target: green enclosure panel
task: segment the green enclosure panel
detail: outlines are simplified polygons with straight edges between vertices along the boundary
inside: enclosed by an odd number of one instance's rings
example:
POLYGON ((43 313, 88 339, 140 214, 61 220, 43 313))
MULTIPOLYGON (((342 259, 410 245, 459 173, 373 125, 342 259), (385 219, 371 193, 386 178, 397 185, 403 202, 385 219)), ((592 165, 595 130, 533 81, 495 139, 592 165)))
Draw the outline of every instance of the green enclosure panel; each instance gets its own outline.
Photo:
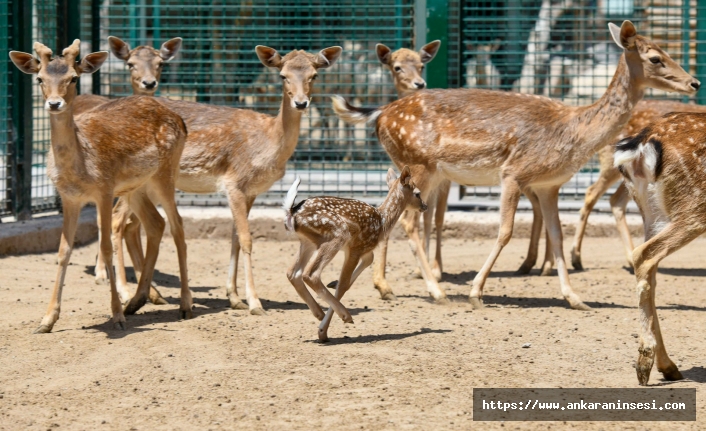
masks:
MULTIPOLYGON (((12 152, 13 133, 10 101, 11 95, 11 91, 5 90, 0 93, 0 217, 12 214, 12 173, 10 156, 12 152)), ((0 1, 0 22, 5 24, 0 27, 0 52, 5 53, 9 50, 8 44, 10 36, 10 29, 9 25, 10 19, 9 0, 0 1)), ((0 57, 0 88, 6 89, 10 89, 10 67, 14 67, 9 60, 9 58, 6 54, 0 57)))

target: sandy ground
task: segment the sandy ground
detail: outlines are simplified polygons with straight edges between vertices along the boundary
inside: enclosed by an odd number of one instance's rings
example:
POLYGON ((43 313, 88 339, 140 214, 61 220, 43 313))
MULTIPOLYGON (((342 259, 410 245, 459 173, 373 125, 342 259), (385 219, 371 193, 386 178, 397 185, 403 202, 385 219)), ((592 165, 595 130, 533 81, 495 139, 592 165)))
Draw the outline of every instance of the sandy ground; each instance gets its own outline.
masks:
MULTIPOLYGON (((586 238, 583 258, 587 271, 570 275, 576 292, 594 309, 588 312, 570 310, 561 298, 557 277, 515 276, 528 240, 514 239, 502 254, 485 288, 486 309, 472 312, 467 301, 470 282, 492 247, 492 240, 448 240, 445 245, 445 275, 442 283, 453 302, 445 307, 431 303, 420 280, 413 276, 407 242, 395 240, 391 247, 389 278, 400 300, 384 303, 373 288, 369 269, 344 299, 356 323, 347 326, 334 317, 327 344, 317 343, 316 321, 285 278, 286 268, 292 263, 298 242, 256 241, 254 258, 257 289, 269 314, 262 317, 227 308, 223 287, 230 244, 224 240, 189 240, 189 271, 196 304, 194 320, 178 321, 177 260, 171 241, 163 244, 156 279, 171 304, 160 307, 149 305, 128 320, 127 331, 113 330, 109 320, 109 294, 107 286, 94 284, 91 273, 96 244, 75 249, 66 282, 61 318, 50 335, 31 335, 45 311, 55 273, 55 253, 0 258, 0 302, 6 311, 0 317, 0 429, 333 429, 565 429, 703 429, 706 422, 706 400, 698 394, 697 423, 472 422, 472 388, 481 387, 637 387, 633 365, 637 352, 637 314, 634 278, 625 267, 618 238, 586 238)), ((687 380, 665 383, 654 369, 650 384, 658 386, 701 388, 706 381, 704 332, 706 295, 702 288, 705 239, 699 239, 661 264, 657 301, 668 350, 687 380)), ((342 260, 338 259, 326 270, 325 280, 335 279, 342 260)))

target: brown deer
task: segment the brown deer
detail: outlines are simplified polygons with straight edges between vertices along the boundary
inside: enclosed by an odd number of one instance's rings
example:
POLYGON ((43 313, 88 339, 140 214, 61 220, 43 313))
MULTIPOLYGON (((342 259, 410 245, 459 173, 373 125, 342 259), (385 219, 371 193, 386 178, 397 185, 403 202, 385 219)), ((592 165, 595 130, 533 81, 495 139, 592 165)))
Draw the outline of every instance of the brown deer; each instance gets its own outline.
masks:
MULTIPOLYGON (((559 275, 562 293, 573 309, 588 309, 571 287, 562 249, 562 235, 558 212, 558 189, 598 150, 617 135, 630 118, 631 112, 648 87, 692 95, 701 84, 687 73, 651 40, 639 35, 631 22, 625 21, 620 28, 610 23, 610 31, 616 43, 624 50, 609 88, 600 100, 590 106, 572 107, 542 96, 474 89, 426 90, 379 108, 365 109, 352 107, 341 98, 334 98, 334 108, 343 119, 350 122, 376 121, 377 137, 396 165, 408 164, 424 199, 445 179, 468 185, 484 185, 501 184, 500 229, 497 241, 489 257, 475 278, 469 299, 474 308, 481 308, 482 288, 498 255, 511 238, 515 212, 521 192, 531 190, 537 197, 549 236, 559 275)), ((430 293, 438 302, 447 299, 432 275, 418 233, 417 224, 412 221, 406 229, 415 255, 430 293)))
POLYGON ((661 333, 655 303, 656 276, 659 262, 687 244, 706 231, 706 213, 702 210, 706 205, 706 175, 703 170, 706 156, 706 113, 671 113, 644 129, 638 134, 616 144, 614 164, 623 174, 626 186, 639 207, 644 222, 645 242, 634 250, 633 256, 640 313, 641 334, 636 365, 637 376, 640 385, 647 385, 652 367, 656 359, 657 369, 668 380, 680 380, 682 376, 677 367, 668 356, 661 333))
MULTIPOLYGON (((296 49, 283 57, 273 48, 258 45, 255 50, 260 60, 265 66, 278 69, 283 84, 283 95, 279 114, 274 117, 248 110, 160 98, 155 99, 183 118, 189 131, 180 164, 180 170, 176 185, 179 190, 189 193, 213 193, 225 191, 234 220, 230 263, 225 291, 233 309, 249 309, 251 314, 260 315, 265 313, 255 289, 252 267, 252 242, 247 217, 256 197, 267 190, 284 175, 287 162, 295 150, 299 135, 302 115, 309 106, 312 89, 319 70, 332 66, 340 56, 342 49, 337 46, 326 48, 315 54, 296 49), (236 284, 239 255, 242 248, 244 256, 245 286, 247 305, 238 297, 236 284)), ((131 208, 118 204, 116 226, 124 226, 131 208)), ((138 236, 126 236, 127 250, 134 249, 138 246, 127 240, 138 236)), ((120 229, 116 229, 116 241, 120 241, 120 229)), ((137 259, 140 253, 130 252, 137 259)))
POLYGON ((74 119, 73 109, 78 79, 81 74, 95 72, 107 58, 108 52, 90 53, 77 63, 80 42, 77 38, 60 56, 52 58, 53 52, 39 41, 34 44, 38 59, 27 53, 11 51, 10 58, 22 72, 36 75, 45 100, 45 109, 50 113, 51 141, 52 150, 47 163, 47 171, 62 199, 63 223, 61 242, 58 256, 59 268, 48 310, 36 333, 50 332, 59 317, 61 296, 64 280, 72 249, 81 207, 88 202, 95 202, 100 216, 100 247, 106 263, 111 291, 111 308, 115 327, 125 329, 125 314, 133 314, 145 303, 165 224, 152 202, 147 197, 148 191, 157 196, 168 216, 179 259, 181 283, 181 318, 192 317, 192 301, 186 265, 186 247, 182 225, 174 199, 174 183, 186 135, 186 128, 181 118, 151 98, 138 96, 111 101, 74 119), (124 196, 132 209, 145 225, 148 239, 144 268, 137 291, 124 310, 117 291, 112 265, 112 247, 110 237, 113 196, 124 196))
MULTIPOLYGON (((581 255, 581 247, 589 215, 600 197, 616 182, 622 178, 619 171, 613 164, 615 146, 608 145, 598 152, 600 167, 598 179, 587 189, 584 204, 580 212, 580 218, 576 226, 574 241, 571 251, 571 259, 574 269, 583 270, 581 255)), ((630 120, 621 133, 620 138, 636 135, 638 132, 664 115, 673 112, 706 112, 705 106, 668 101, 642 101, 637 105, 630 120)), ((621 184, 615 192, 611 195, 610 204, 625 251, 629 266, 633 267, 632 256, 634 245, 625 219, 626 207, 630 198, 625 185, 621 184)))
MULTIPOLYGON (((163 43, 159 50, 149 46, 141 46, 131 49, 128 43, 115 36, 109 36, 108 41, 111 52, 118 58, 124 61, 129 68, 131 83, 134 95, 153 96, 157 90, 164 64, 172 60, 182 47, 182 38, 178 37, 169 40, 163 43)), ((116 280, 118 292, 123 302, 129 301, 130 296, 124 264, 124 254, 122 248, 122 242, 113 241, 116 252, 116 280)), ((77 95, 74 104, 74 115, 78 115, 110 101, 108 97, 97 95, 77 95)), ((104 261, 101 257, 99 247, 95 269, 95 277, 96 283, 104 283, 108 281, 107 272, 104 261)), ((155 304, 168 304, 151 282, 149 301, 155 304)), ((139 237, 140 233, 137 217, 133 215, 130 219, 132 223, 129 227, 125 229, 125 234, 139 237)), ((139 281, 142 271, 141 264, 142 260, 131 256, 136 277, 139 281)), ((133 238, 132 242, 138 244, 139 249, 133 251, 144 255, 140 242, 133 238)))
MULTIPOLYGON (((158 51, 154 47, 141 45, 131 50, 128 43, 115 36, 109 36, 108 41, 111 52, 128 66, 130 74, 130 81, 133 91, 133 95, 140 95, 153 96, 158 88, 164 64, 172 60, 177 54, 181 48, 183 39, 179 37, 171 39, 163 43, 158 51)), ((74 115, 78 115, 112 100, 105 96, 88 94, 77 96, 74 105, 74 115)))
POLYGON ((390 231, 406 208, 423 212, 427 208, 414 184, 409 167, 404 166, 398 179, 393 169, 389 169, 387 179, 389 189, 388 196, 378 208, 357 200, 332 197, 313 197, 294 205, 300 179, 296 179, 286 196, 283 206, 285 213, 285 226, 288 231, 296 233, 300 241, 300 250, 296 261, 287 274, 289 280, 317 319, 321 321, 318 332, 320 342, 328 341, 327 332, 334 310, 345 323, 353 323, 352 316, 339 301, 364 269, 372 263, 374 248, 390 231), (321 272, 343 248, 345 252, 345 260, 336 286, 335 296, 328 291, 321 280, 321 272), (307 285, 331 306, 325 314, 307 289, 307 285))

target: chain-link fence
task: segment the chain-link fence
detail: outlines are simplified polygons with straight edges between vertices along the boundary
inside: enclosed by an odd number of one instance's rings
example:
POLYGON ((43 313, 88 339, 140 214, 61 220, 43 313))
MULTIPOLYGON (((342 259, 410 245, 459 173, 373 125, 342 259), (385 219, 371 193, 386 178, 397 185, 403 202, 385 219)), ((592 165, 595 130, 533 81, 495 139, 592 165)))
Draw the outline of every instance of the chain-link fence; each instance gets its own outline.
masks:
MULTIPOLYGON (((369 198, 385 194, 384 174, 390 161, 369 127, 344 125, 334 116, 327 96, 340 93, 359 105, 375 106, 387 103, 396 97, 389 73, 378 63, 373 47, 380 42, 392 47, 419 47, 429 40, 442 39, 442 46, 436 59, 427 66, 427 81, 431 87, 454 88, 463 86, 542 94, 575 105, 591 103, 601 96, 607 87, 620 54, 608 36, 607 23, 631 19, 641 33, 656 40, 671 56, 701 80, 706 79, 706 4, 695 0, 449 0, 348 0, 332 1, 219 0, 0 0, 0 31, 9 36, 0 40, 0 48, 30 50, 32 40, 20 41, 12 11, 31 10, 31 34, 25 38, 40 40, 59 50, 76 36, 82 39, 82 52, 108 49, 107 36, 117 36, 134 46, 148 44, 156 47, 177 35, 185 40, 180 54, 165 67, 159 89, 160 96, 251 109, 275 115, 282 97, 278 74, 262 66, 253 50, 258 43, 286 52, 293 49, 316 51, 335 44, 344 47, 343 56, 335 66, 322 72, 315 86, 312 106, 304 120, 297 149, 289 163, 286 177, 260 199, 278 201, 295 175, 301 176, 312 192, 369 198)), ((0 80, 7 80, 9 90, 0 96, 0 127, 7 139, 0 141, 0 216, 24 210, 22 185, 31 184, 31 211, 57 208, 58 201, 44 171, 49 142, 48 119, 34 85, 29 124, 19 128, 22 105, 16 99, 23 94, 13 83, 32 84, 17 78, 18 73, 3 56, 6 67, 0 70, 0 80), (29 181, 24 166, 32 164, 29 181), (31 149, 31 160, 22 150, 31 149)), ((112 56, 97 74, 81 78, 81 92, 120 97, 131 93, 126 65, 112 56)), ((581 199, 585 189, 597 176, 597 164, 591 161, 561 191, 564 199, 581 199)), ((179 195, 180 204, 227 205, 223 195, 179 195)), ((473 199, 496 198, 500 189, 492 187, 468 187, 465 195, 473 199)), ((696 95, 703 104, 706 93, 696 95)), ((666 97, 655 92, 647 97, 666 97)))

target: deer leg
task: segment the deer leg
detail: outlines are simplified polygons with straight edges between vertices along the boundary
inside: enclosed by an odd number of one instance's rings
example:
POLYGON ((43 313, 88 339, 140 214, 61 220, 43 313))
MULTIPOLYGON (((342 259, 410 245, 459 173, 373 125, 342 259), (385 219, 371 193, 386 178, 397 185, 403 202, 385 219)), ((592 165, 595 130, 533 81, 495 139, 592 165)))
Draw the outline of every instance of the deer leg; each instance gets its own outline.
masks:
POLYGON ((397 299, 386 279, 386 261, 389 238, 389 234, 379 242, 379 252, 377 255, 373 269, 373 277, 374 287, 380 292, 381 299, 390 301, 397 299))
POLYGON ((115 328, 125 330, 125 318, 122 307, 122 302, 117 289, 116 281, 112 263, 113 253, 113 246, 110 233, 112 229, 113 193, 102 196, 96 203, 98 211, 101 214, 100 218, 101 222, 100 231, 106 233, 101 236, 100 242, 101 254, 105 262, 110 284, 111 298, 111 307, 113 318, 113 323, 115 328))
POLYGON ((435 214, 436 247, 434 259, 431 264, 432 273, 437 280, 437 281, 441 281, 443 268, 442 263, 441 250, 443 226, 445 215, 447 208, 448 198, 450 191, 450 181, 444 181, 437 190, 437 194, 435 214))
POLYGON ((556 260, 557 268, 563 296, 569 303, 572 308, 580 310, 590 310, 590 308, 582 302, 578 295, 573 291, 569 280, 567 267, 563 254, 563 242, 561 226, 558 211, 558 187, 550 188, 536 191, 539 198, 544 219, 547 228, 547 232, 554 256, 556 260))
POLYGON ((638 381, 640 385, 647 385, 652 367, 656 358, 658 371, 668 380, 679 380, 683 378, 677 367, 668 356, 661 333, 655 304, 656 274, 659 262, 703 233, 703 228, 695 229, 671 223, 655 236, 636 248, 633 253, 633 260, 635 264, 635 271, 640 312, 641 334, 638 359, 636 365, 638 381))
POLYGON ((326 287, 321 281, 321 273, 323 269, 335 256, 342 247, 344 243, 339 239, 334 239, 320 245, 304 269, 303 278, 304 282, 316 292, 320 298, 327 302, 345 323, 352 323, 353 321, 351 316, 347 309, 328 291, 326 287))
POLYGON ((440 287, 436 279, 433 277, 426 253, 425 252, 419 236, 419 214, 415 211, 408 211, 409 214, 404 225, 408 236, 408 241, 411 249, 422 271, 422 275, 427 286, 428 292, 434 299, 437 304, 445 304, 449 302, 444 291, 440 287))
MULTIPOLYGON (((264 315, 265 311, 261 304, 254 287, 254 280, 252 266, 252 239, 249 229, 248 216, 249 208, 252 204, 253 200, 236 188, 232 187, 228 189, 228 198, 234 220, 234 228, 243 256, 243 265, 245 276, 245 284, 246 296, 251 315, 264 315)), ((237 293, 236 279, 237 273, 233 267, 237 263, 238 259, 237 251, 231 249, 231 268, 229 271, 229 278, 232 272, 233 278, 228 279, 227 292, 232 308, 237 308, 237 302, 240 302, 237 293)))
MULTIPOLYGON (((335 297, 339 302, 352 285, 359 274, 368 266, 372 263, 373 259, 372 253, 365 254, 362 259, 356 255, 347 253, 336 287, 335 297)), ((327 333, 333 313, 332 308, 328 308, 325 316, 319 326, 318 333, 319 339, 322 343, 328 341, 327 333)))
POLYGON ((590 214, 595 205, 600 198, 610 187, 614 183, 619 179, 620 175, 615 176, 613 172, 618 170, 611 168, 611 173, 601 169, 599 177, 595 183, 588 187, 585 197, 584 204, 580 211, 580 219, 576 226, 576 230, 571 251, 571 259, 573 268, 577 270, 583 270, 581 255, 581 250, 582 242, 585 232, 590 214))
POLYGON ((174 196, 174 186, 173 181, 154 182, 154 189, 157 193, 161 204, 169 221, 170 231, 176 247, 180 273, 180 319, 189 319, 193 318, 193 303, 192 294, 188 285, 187 248, 183 226, 183 221, 178 211, 174 196))
MULTIPOLYGON (((101 253, 100 244, 100 237, 101 233, 99 229, 99 240, 97 253, 96 257, 95 274, 95 284, 108 284, 108 277, 106 268, 104 260, 101 253)), ((100 214, 97 214, 97 226, 101 226, 100 214)))
POLYGON ((63 219, 62 228, 62 232, 58 254, 58 269, 51 297, 47 311, 39 326, 33 333, 49 333, 59 318, 61 305, 61 298, 66 272, 73 247, 76 230, 80 213, 81 205, 66 199, 62 198, 63 219))
MULTIPOLYGON (((436 204, 437 200, 436 191, 431 194, 427 202, 428 210, 421 214, 423 225, 423 233, 422 242, 426 255, 430 256, 430 250, 432 230, 432 221, 434 217, 436 204)), ((415 276, 422 279, 421 268, 417 267, 415 270, 415 276)), ((441 279, 432 273, 438 282, 441 279)), ((430 263, 430 269, 431 267, 431 261, 430 263)))
POLYGON ((165 227, 165 222, 148 196, 144 188, 133 193, 127 197, 131 209, 137 216, 144 227, 147 237, 147 244, 143 270, 138 282, 138 286, 135 294, 126 305, 124 310, 125 314, 135 314, 147 301, 153 274, 159 252, 159 246, 165 227))
MULTIPOLYGON (((144 264, 144 253, 141 241, 141 225, 138 218, 133 214, 130 215, 130 221, 127 225, 124 232, 125 244, 131 259, 137 280, 140 278, 144 264)), ((150 302, 156 305, 164 305, 168 303, 157 289, 154 278, 151 283, 148 297, 150 302)))
POLYGON ((553 267, 555 262, 554 257, 552 250, 550 236, 548 230, 545 230, 545 255, 541 273, 539 274, 542 276, 551 276, 553 267))
POLYGON ((611 197, 610 202, 611 207, 624 248, 629 266, 633 268, 633 259, 632 259, 634 247, 632 238, 626 219, 626 208, 630 198, 628 190, 624 183, 622 183, 611 197))
POLYGON ((310 261, 311 257, 316 250, 315 244, 305 240, 301 240, 299 253, 296 261, 287 274, 289 280, 299 295, 304 301, 312 312, 313 315, 320 321, 324 318, 324 314, 320 306, 309 292, 303 279, 303 271, 306 264, 310 261))
POLYGON ((520 267, 516 272, 519 275, 525 275, 530 273, 531 269, 535 266, 538 255, 539 243, 543 222, 539 201, 535 193, 530 189, 526 189, 524 192, 531 204, 533 213, 533 219, 529 246, 526 258, 520 267))
POLYGON ((126 220, 131 212, 126 198, 120 197, 113 209, 112 220, 112 234, 113 246, 116 257, 116 266, 115 270, 116 280, 116 287, 122 302, 125 303, 130 299, 131 295, 127 283, 125 268, 124 254, 122 240, 125 234, 126 224, 126 220))
POLYGON ((502 180, 502 185, 500 201, 500 225, 498 238, 494 247, 483 266, 474 279, 472 289, 469 298, 472 308, 479 309, 483 307, 482 298, 482 291, 485 283, 496 260, 504 246, 511 240, 514 222, 514 218, 521 193, 520 188, 516 181, 512 177, 507 177, 502 180))

